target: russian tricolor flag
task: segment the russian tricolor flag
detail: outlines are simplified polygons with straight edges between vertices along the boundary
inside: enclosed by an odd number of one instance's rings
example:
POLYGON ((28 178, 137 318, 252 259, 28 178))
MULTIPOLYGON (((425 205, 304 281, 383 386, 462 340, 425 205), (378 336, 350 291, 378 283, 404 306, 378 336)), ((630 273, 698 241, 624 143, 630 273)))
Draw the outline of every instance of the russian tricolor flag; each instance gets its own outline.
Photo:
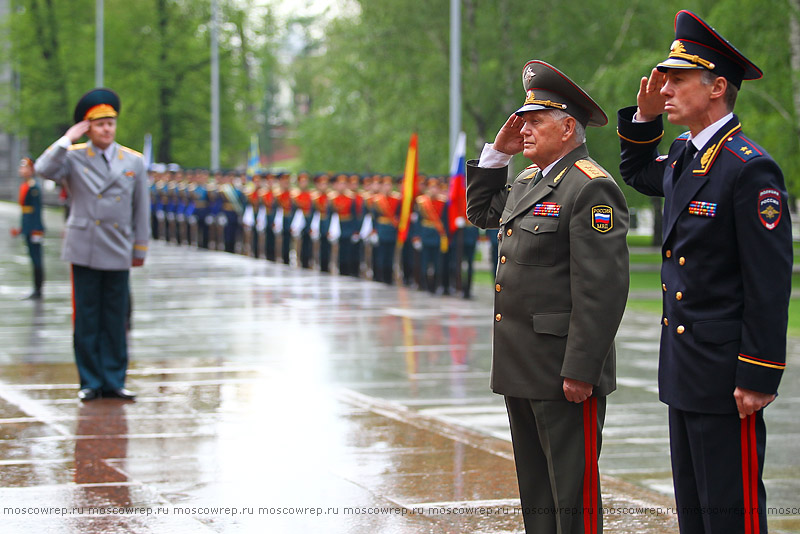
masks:
POLYGON ((448 228, 451 235, 459 228, 464 227, 466 220, 466 185, 465 181, 466 169, 466 134, 460 131, 456 144, 451 165, 450 180, 448 199, 448 228))

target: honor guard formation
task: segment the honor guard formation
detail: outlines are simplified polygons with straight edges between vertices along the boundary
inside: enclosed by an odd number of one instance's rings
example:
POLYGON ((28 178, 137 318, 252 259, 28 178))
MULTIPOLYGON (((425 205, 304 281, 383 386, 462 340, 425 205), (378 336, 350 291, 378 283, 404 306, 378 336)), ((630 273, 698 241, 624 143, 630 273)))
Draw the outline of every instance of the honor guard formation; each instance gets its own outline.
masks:
POLYGON ((402 177, 380 174, 321 173, 265 171, 249 176, 244 172, 211 172, 204 169, 183 169, 178 164, 155 164, 150 168, 151 223, 152 237, 174 244, 239 254, 300 267, 391 284, 398 283, 436 294, 471 296, 473 264, 480 231, 462 216, 451 222, 448 216, 447 178, 419 176, 417 186, 420 193, 415 199, 405 241, 398 239, 402 199, 401 195, 402 177))

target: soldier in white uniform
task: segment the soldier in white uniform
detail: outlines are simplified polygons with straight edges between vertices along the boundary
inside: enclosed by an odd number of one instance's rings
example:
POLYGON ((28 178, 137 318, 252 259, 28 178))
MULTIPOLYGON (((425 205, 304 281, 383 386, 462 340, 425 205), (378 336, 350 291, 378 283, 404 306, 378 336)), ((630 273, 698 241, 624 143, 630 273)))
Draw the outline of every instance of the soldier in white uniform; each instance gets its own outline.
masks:
POLYGON ((143 265, 148 245, 150 204, 145 164, 141 154, 115 142, 116 118, 120 109, 119 97, 110 89, 94 89, 83 96, 76 106, 74 116, 75 124, 40 156, 34 167, 39 174, 58 183, 66 183, 71 193, 71 210, 63 245, 62 258, 72 265, 74 305, 74 347, 81 388, 78 396, 83 402, 105 396, 133 401, 135 394, 124 387, 128 361, 125 326, 129 299, 129 268, 143 265), (88 143, 75 144, 85 133, 89 139, 88 143))

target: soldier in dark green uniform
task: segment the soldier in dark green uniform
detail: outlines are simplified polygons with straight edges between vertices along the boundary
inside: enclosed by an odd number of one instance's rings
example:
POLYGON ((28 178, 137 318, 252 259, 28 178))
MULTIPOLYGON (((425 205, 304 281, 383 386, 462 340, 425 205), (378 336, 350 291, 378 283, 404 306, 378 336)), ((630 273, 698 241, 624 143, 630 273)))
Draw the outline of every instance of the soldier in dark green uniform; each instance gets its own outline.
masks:
POLYGON ((480 160, 467 163, 467 217, 479 228, 500 228, 499 260, 496 273, 493 354, 491 386, 495 392, 504 395, 509 416, 525 527, 528 533, 588 534, 602 531, 602 514, 597 462, 600 449, 607 395, 616 388, 614 339, 627 299, 629 275, 627 243, 628 214, 625 198, 612 176, 589 157, 584 138, 585 126, 604 126, 608 121, 601 108, 580 87, 555 68, 541 61, 531 61, 522 68, 526 100, 500 130, 493 144, 485 147, 480 160), (508 164, 512 155, 521 152, 534 163, 507 186, 508 164))
POLYGON ((42 205, 41 190, 35 178, 33 162, 30 158, 23 158, 19 167, 19 174, 23 180, 19 192, 19 201, 22 210, 21 229, 12 229, 11 233, 15 236, 20 235, 24 236, 33 267, 34 292, 25 299, 37 300, 42 298, 42 289, 44 281, 44 272, 42 256, 42 246, 44 231, 42 220, 42 205))

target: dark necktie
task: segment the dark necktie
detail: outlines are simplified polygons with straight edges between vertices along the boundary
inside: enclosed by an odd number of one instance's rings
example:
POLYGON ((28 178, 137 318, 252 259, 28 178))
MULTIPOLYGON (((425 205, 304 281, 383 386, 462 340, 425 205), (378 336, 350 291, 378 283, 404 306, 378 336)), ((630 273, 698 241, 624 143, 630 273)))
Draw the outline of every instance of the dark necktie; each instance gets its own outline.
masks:
POLYGON ((688 140, 682 157, 676 165, 675 176, 680 176, 683 170, 688 167, 691 163, 694 157, 697 152, 697 149, 692 141, 688 140))
POLYGON ((533 185, 535 185, 543 178, 543 174, 541 170, 539 170, 535 176, 533 180, 533 185))
POLYGON ((105 153, 102 153, 101 155, 103 159, 106 164, 106 167, 109 168, 110 166, 109 160, 108 159, 105 153))

